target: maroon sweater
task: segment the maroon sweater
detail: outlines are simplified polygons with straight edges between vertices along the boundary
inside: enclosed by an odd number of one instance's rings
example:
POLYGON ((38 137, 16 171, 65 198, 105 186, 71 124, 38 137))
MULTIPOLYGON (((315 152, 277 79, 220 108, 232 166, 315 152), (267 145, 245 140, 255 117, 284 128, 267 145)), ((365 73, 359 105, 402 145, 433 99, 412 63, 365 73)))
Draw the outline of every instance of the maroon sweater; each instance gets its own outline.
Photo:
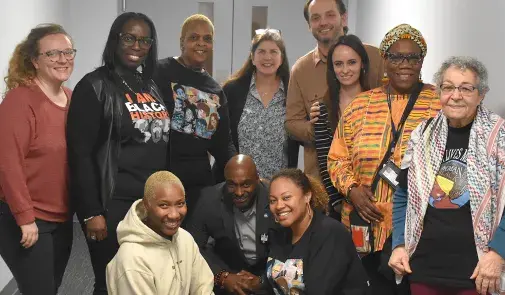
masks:
MULTIPOLYGON (((66 221, 71 217, 69 208, 67 154, 65 130, 68 106, 61 107, 52 102, 37 85, 14 88, 8 92, 0 106, 0 187, 2 191, 0 199, 7 203, 19 226, 34 222, 35 218, 47 221, 60 222, 66 221)), ((65 88, 65 92, 70 102, 71 89, 65 88)))

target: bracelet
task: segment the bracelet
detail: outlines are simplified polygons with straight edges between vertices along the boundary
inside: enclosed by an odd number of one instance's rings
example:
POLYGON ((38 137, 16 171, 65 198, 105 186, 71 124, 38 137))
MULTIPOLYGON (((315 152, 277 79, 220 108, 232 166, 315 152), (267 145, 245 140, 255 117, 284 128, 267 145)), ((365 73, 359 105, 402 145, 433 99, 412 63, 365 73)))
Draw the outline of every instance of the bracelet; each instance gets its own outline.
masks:
POLYGON ((95 215, 97 216, 92 216, 83 220, 84 222, 85 223, 86 223, 90 220, 96 217, 100 216, 102 215, 95 215))
POLYGON ((352 189, 359 186, 358 185, 357 183, 356 183, 354 183, 350 185, 347 191, 347 193, 345 197, 346 202, 350 204, 352 204, 351 200, 350 199, 350 194, 352 189))
POLYGON ((224 289, 224 281, 228 276, 229 274, 230 273, 224 270, 221 270, 216 276, 215 274, 214 281, 215 285, 221 287, 219 288, 224 289))

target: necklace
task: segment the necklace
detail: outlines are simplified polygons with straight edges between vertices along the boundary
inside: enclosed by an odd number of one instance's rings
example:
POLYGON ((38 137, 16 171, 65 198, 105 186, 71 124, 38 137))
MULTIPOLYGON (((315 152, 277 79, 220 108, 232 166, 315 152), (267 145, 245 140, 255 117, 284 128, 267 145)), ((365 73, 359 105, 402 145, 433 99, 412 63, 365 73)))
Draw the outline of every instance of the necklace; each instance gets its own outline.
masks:
POLYGON ((133 93, 136 93, 129 85, 124 79, 123 77, 118 75, 121 79, 123 84, 133 93))

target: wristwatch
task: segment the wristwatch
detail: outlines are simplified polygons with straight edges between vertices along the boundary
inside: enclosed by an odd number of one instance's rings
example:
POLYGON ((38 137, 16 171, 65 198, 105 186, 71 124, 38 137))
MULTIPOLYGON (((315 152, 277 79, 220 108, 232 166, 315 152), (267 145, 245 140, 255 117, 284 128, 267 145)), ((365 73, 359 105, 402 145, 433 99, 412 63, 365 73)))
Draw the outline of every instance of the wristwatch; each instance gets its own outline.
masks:
POLYGON ((351 184, 348 188, 347 193, 345 197, 345 199, 347 203, 352 204, 351 200, 350 199, 350 194, 352 189, 359 186, 358 185, 357 183, 356 183, 351 184))

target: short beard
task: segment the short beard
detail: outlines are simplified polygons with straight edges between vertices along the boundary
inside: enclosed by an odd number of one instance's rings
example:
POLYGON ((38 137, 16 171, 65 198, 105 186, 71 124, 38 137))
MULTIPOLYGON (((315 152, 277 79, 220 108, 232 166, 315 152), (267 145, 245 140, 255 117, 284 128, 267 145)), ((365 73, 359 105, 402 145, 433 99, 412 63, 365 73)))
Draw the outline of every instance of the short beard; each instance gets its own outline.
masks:
POLYGON ((317 35, 317 33, 312 33, 314 37, 318 42, 322 44, 326 47, 330 47, 332 45, 337 41, 340 36, 340 35, 337 30, 337 32, 333 38, 322 38, 317 35))

